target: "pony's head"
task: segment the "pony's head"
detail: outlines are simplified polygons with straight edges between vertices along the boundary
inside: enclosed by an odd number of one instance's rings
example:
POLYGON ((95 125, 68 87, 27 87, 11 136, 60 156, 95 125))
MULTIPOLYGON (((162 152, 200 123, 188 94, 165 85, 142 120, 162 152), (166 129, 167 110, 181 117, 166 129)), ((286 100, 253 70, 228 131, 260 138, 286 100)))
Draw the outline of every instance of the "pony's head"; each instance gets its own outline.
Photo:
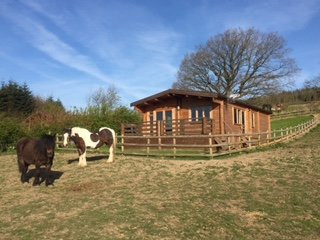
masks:
POLYGON ((63 145, 64 147, 68 145, 69 139, 71 135, 71 128, 67 128, 69 129, 65 129, 65 131, 63 135, 63 145))
POLYGON ((46 148, 47 156, 49 158, 53 158, 54 154, 55 147, 56 143, 56 135, 43 135, 41 138, 41 140, 44 144, 46 148))

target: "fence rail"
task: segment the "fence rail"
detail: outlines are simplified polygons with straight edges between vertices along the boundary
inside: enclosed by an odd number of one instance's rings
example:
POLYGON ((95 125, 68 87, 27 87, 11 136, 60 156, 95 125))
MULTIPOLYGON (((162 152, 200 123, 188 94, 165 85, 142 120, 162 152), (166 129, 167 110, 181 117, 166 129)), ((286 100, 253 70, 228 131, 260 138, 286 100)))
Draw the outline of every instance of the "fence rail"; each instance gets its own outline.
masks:
POLYGON ((136 136, 138 135, 143 136, 150 135, 148 136, 171 135, 173 134, 178 135, 182 135, 205 134, 213 133, 215 128, 213 119, 204 118, 200 119, 195 119, 189 118, 191 119, 181 119, 177 120, 175 119, 171 120, 153 121, 148 121, 141 124, 122 124, 121 129, 121 135, 130 136, 136 136))
POLYGON ((296 111, 280 113, 275 114, 275 113, 271 115, 272 120, 278 119, 282 119, 292 117, 304 115, 311 115, 317 113, 319 113, 320 111, 319 109, 305 109, 307 110, 296 111))

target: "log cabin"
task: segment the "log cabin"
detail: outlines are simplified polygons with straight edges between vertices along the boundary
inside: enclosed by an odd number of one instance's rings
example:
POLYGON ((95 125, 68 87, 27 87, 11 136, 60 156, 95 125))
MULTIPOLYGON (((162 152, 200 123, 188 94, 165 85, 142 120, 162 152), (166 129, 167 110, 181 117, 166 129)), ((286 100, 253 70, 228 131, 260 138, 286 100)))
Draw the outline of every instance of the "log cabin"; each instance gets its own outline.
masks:
POLYGON ((177 135, 206 134, 229 134, 266 132, 271 130, 270 116, 272 112, 255 106, 250 105, 242 101, 224 97, 213 93, 195 91, 191 91, 175 89, 169 89, 131 103, 135 110, 141 114, 143 122, 138 131, 135 129, 135 134, 142 135, 168 135, 173 134, 177 135))

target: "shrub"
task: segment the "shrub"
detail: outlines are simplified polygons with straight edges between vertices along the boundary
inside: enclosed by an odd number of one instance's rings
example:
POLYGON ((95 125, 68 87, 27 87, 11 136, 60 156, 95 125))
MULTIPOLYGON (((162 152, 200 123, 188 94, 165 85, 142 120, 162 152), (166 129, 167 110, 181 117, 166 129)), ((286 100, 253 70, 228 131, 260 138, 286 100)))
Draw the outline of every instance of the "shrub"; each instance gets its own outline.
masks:
POLYGON ((19 122, 18 119, 10 117, 2 117, 0 121, 0 151, 6 151, 7 149, 15 147, 15 146, 17 142, 21 137, 25 136, 25 132, 24 132, 23 128, 19 122))

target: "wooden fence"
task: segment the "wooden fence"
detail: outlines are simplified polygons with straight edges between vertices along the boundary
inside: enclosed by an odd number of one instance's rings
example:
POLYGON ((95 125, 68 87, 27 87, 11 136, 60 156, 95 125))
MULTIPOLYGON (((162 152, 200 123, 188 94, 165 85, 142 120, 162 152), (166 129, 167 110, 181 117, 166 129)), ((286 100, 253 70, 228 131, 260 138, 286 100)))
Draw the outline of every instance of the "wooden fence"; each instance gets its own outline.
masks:
POLYGON ((174 120, 166 121, 168 120, 158 121, 148 121, 141 124, 122 124, 121 129, 121 135, 126 136, 155 136, 174 135, 172 134, 179 135, 199 135, 213 133, 215 128, 213 119, 203 118, 199 120, 185 119, 174 120))
POLYGON ((289 112, 277 113, 272 114, 271 117, 272 120, 279 119, 283 119, 293 117, 305 115, 310 115, 315 114, 319 112, 320 112, 320 110, 318 109, 305 109, 305 110, 289 112))
MULTIPOLYGON (((117 143, 116 154, 132 155, 153 156, 184 157, 199 157, 199 156, 212 158, 216 156, 242 151, 279 142, 283 142, 291 140, 310 131, 313 128, 319 123, 319 118, 313 118, 312 120, 296 126, 267 132, 247 134, 228 134, 216 135, 212 134, 204 135, 175 135, 177 134, 153 136, 149 135, 145 136, 133 136, 123 135, 117 136, 117 143), (192 139, 192 144, 190 144, 190 139, 192 139)), ((62 143, 62 136, 57 136, 57 147, 61 149, 62 143)), ((75 150, 73 143, 67 148, 62 148, 68 150, 75 150)), ((100 152, 105 152, 106 150, 101 149, 100 152)), ((91 151, 98 151, 96 150, 88 150, 91 151)))
POLYGON ((215 156, 241 151, 279 142, 288 141, 309 131, 318 124, 318 120, 315 118, 305 123, 284 129, 276 130, 267 132, 247 134, 229 134, 215 135, 211 134, 205 135, 178 135, 174 134, 170 135, 156 136, 146 135, 148 136, 131 136, 125 135, 117 136, 118 140, 118 145, 122 154, 127 154, 151 156, 168 156, 172 157, 185 156, 203 156, 211 158, 215 156), (184 149, 192 149, 194 152, 188 152, 184 149), (192 144, 190 144, 190 138, 192 138, 192 144))

